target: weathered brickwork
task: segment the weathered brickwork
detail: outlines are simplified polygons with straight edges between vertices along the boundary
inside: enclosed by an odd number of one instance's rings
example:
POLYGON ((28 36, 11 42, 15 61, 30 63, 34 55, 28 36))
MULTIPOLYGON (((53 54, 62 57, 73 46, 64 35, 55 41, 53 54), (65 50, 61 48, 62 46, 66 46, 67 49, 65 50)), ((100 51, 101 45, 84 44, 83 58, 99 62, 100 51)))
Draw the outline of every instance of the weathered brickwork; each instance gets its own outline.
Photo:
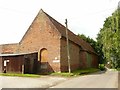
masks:
POLYGON ((96 67, 98 67, 98 63, 97 59, 98 61, 98 56, 94 54, 92 54, 92 59, 93 59, 92 63, 92 67, 98 68, 96 67))
MULTIPOLYGON (((69 48, 70 56, 71 70, 74 70, 79 68, 80 66, 80 60, 79 53, 80 55, 79 51, 80 53, 80 47, 74 43, 70 41, 69 42, 69 48)), ((61 40, 61 52, 60 50, 61 54, 61 63, 60 61, 61 65, 61 70, 63 71, 65 71, 63 70, 68 71, 67 67, 68 69, 67 65, 68 67, 68 62, 67 51, 67 47, 66 40, 67 39, 63 38, 61 40)))
POLYGON ((48 60, 49 66, 52 66, 52 69, 55 71, 60 71, 60 63, 53 63, 53 59, 54 61, 56 57, 59 61, 60 59, 60 33, 58 32, 57 31, 55 27, 50 21, 48 17, 45 17, 47 16, 43 13, 39 13, 38 15, 32 24, 23 38, 20 43, 19 53, 20 51, 21 53, 25 52, 23 53, 34 52, 32 51, 37 52, 42 52, 40 51, 44 48, 47 49, 48 53, 48 60))
POLYGON ((8 54, 12 53, 10 54, 14 53, 18 53, 19 44, 15 43, 16 44, 6 44, 0 45, 0 50, 1 54, 5 54, 10 53, 8 54))

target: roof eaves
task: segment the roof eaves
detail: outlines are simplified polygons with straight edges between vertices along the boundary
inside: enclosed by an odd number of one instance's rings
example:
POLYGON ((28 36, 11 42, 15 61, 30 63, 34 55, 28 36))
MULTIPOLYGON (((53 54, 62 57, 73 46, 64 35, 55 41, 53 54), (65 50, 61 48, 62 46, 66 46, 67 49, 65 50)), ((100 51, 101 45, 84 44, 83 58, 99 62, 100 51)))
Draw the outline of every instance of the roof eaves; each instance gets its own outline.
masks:
POLYGON ((30 52, 28 53, 21 53, 9 54, 0 54, 0 56, 15 56, 26 55, 36 53, 38 52, 30 52))

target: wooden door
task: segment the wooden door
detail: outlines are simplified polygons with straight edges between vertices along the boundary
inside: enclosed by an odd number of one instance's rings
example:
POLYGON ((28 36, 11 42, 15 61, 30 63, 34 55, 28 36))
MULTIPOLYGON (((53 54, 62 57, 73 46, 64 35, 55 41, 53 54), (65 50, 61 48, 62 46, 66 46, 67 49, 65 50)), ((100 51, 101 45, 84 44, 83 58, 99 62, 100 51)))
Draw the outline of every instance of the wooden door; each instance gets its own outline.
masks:
POLYGON ((40 56, 41 54, 41 61, 40 59, 41 63, 41 72, 45 73, 46 71, 47 73, 48 65, 48 53, 47 49, 42 49, 41 52, 40 56))
POLYGON ((30 73, 30 59, 29 58, 25 58, 24 65, 25 65, 24 68, 25 72, 24 70, 25 75, 26 73, 30 73))
POLYGON ((41 62, 47 62, 48 60, 48 53, 47 49, 43 49, 42 51, 41 49, 41 62))

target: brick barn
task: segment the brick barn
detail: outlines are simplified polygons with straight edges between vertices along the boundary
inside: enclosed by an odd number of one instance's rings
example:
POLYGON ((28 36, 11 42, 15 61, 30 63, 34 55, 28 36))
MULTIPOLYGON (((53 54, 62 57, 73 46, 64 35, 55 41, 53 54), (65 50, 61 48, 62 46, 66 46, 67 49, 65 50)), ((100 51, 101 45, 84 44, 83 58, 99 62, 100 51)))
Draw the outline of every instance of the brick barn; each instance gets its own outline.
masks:
MULTIPOLYGON (((11 44, 6 44, 0 45, 0 72, 2 72, 5 70, 9 73, 15 72, 18 73, 42 73, 55 72, 59 72, 68 71, 67 51, 66 39, 66 35, 65 26, 64 26, 57 21, 42 10, 40 10, 38 14, 35 18, 32 23, 29 27, 25 34, 19 43, 11 44)), ((69 30, 68 31, 69 43, 70 57, 70 61, 71 69, 72 71, 77 69, 82 68, 97 67, 98 65, 98 57, 94 50, 93 49, 90 44, 89 44, 79 37, 69 30)))

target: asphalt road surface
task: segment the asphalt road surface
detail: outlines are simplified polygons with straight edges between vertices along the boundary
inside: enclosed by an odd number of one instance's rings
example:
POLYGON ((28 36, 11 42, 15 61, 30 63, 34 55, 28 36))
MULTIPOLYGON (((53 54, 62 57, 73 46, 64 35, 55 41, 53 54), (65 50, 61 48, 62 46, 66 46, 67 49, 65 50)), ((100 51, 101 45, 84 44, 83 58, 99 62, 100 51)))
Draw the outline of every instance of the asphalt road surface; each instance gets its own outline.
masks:
POLYGON ((118 72, 116 71, 107 71, 107 72, 99 74, 95 74, 89 75, 78 77, 68 80, 63 83, 57 85, 53 87, 50 88, 118 88, 118 72))
POLYGON ((41 76, 40 78, 36 78, 22 77, 16 77, 4 76, 0 76, 0 89, 3 88, 48 88, 52 86, 62 82, 66 80, 68 79, 66 78, 60 77, 46 76, 41 76))
POLYGON ((33 78, 17 77, 12 77, 0 76, 0 89, 3 88, 118 88, 118 80, 120 85, 120 74, 119 77, 119 81, 118 78, 118 72, 116 71, 108 71, 104 73, 100 73, 88 75, 76 77, 70 78, 57 77, 45 76, 38 78, 33 78))

